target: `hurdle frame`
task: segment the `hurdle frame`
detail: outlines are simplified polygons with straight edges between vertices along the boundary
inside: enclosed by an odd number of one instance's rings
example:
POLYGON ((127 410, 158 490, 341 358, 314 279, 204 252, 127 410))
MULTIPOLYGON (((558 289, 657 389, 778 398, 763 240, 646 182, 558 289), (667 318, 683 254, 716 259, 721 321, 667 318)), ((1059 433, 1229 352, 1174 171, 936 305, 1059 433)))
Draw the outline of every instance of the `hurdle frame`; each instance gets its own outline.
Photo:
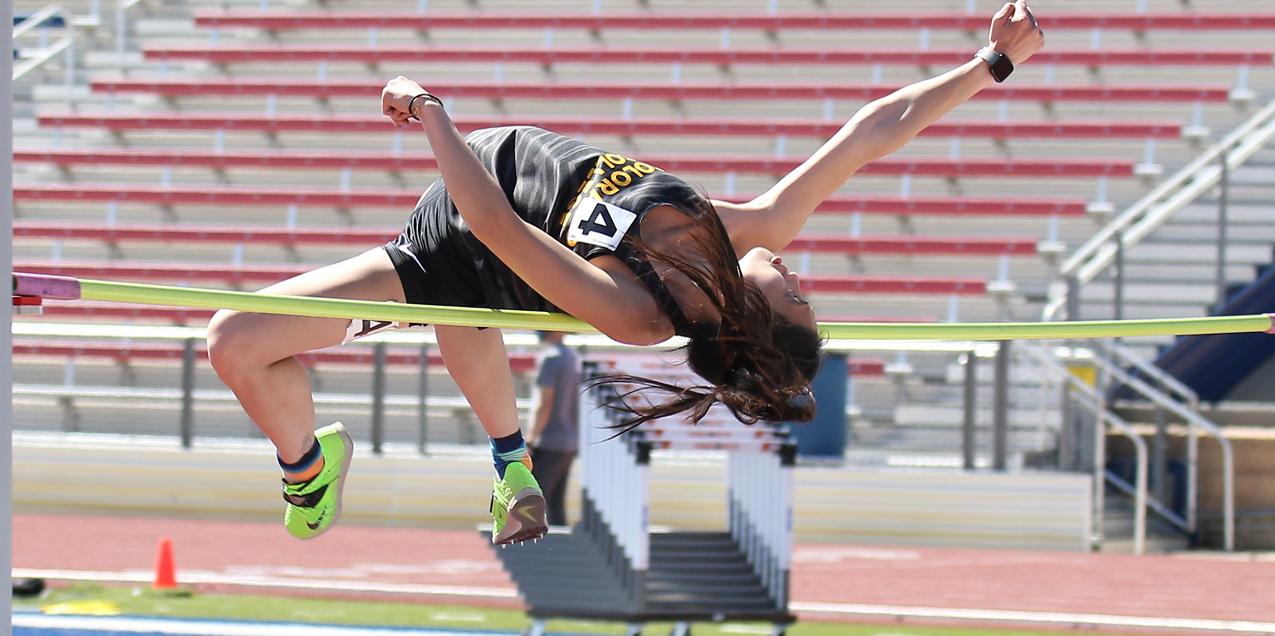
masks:
POLYGON ((774 635, 782 635, 796 619, 788 610, 792 545, 793 491, 796 445, 781 426, 759 423, 750 428, 735 422, 733 430, 709 425, 695 430, 688 424, 659 428, 645 426, 619 433, 624 415, 604 405, 616 396, 615 389, 602 385, 582 392, 580 403, 579 453, 581 490, 581 519, 571 528, 555 528, 535 546, 495 551, 523 595, 534 623, 524 634, 543 636, 545 621, 556 618, 608 620, 627 622, 631 634, 639 634, 643 622, 674 621, 674 634, 689 634, 691 621, 771 621, 774 635), (725 532, 682 532, 650 527, 650 470, 653 452, 682 449, 727 451, 727 507, 725 532), (694 580, 712 567, 722 569, 712 576, 725 576, 711 587, 694 580), (563 563, 570 563, 577 573, 563 573, 563 563))

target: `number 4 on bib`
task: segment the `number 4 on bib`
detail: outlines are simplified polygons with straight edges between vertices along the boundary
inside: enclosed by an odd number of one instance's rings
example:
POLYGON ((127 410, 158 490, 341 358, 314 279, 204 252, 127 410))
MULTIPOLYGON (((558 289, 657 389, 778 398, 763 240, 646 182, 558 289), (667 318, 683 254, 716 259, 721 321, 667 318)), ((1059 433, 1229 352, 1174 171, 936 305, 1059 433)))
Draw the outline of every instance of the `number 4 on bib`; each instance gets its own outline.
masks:
POLYGON ((586 197, 582 199, 572 212, 567 238, 569 244, 584 243, 599 246, 615 251, 637 216, 629 210, 595 199, 586 197))

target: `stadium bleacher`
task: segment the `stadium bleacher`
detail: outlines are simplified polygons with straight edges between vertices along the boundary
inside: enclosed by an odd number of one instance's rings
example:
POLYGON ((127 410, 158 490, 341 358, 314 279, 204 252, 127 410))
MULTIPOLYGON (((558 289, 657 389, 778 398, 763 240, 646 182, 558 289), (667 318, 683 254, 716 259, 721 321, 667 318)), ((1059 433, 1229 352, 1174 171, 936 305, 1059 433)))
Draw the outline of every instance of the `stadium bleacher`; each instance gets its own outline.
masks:
MULTIPOLYGON (((13 229, 15 237, 99 241, 116 243, 124 241, 262 243, 284 246, 307 244, 327 245, 351 243, 366 245, 386 242, 398 236, 398 229, 340 228, 290 228, 210 226, 132 226, 18 222, 13 229)), ((821 252, 843 254, 1006 254, 1029 257, 1036 254, 1036 241, 1030 238, 902 237, 852 237, 800 235, 790 244, 789 249, 795 252, 821 252)))
MULTIPOLYGON (((619 98, 678 101, 695 100, 873 100, 886 96, 901 87, 869 84, 743 83, 648 83, 626 82, 588 83, 536 83, 453 81, 435 89, 440 98, 578 100, 613 100, 619 98)), ((316 98, 378 98, 384 83, 360 81, 288 81, 235 78, 191 81, 169 80, 96 80, 91 83, 92 90, 107 93, 131 93, 157 95, 170 99, 283 95, 316 98)), ((1204 103, 1229 102, 1232 88, 1225 86, 1155 85, 1147 86, 1082 86, 1001 84, 974 95, 973 100, 1022 101, 1041 103, 1070 102, 1204 103)))
MULTIPOLYGON (((414 14, 401 12, 327 11, 252 13, 228 11, 217 13, 199 12, 194 19, 197 26, 211 28, 242 27, 272 31, 303 29, 403 29, 423 31, 433 29, 579 29, 593 31, 608 29, 752 29, 765 31, 792 30, 829 30, 838 31, 943 29, 965 31, 984 31, 987 27, 987 17, 976 12, 934 11, 905 14, 877 10, 872 12, 823 13, 811 11, 784 13, 725 12, 713 14, 671 12, 667 14, 638 13, 617 11, 603 15, 576 15, 548 12, 539 15, 520 12, 493 14, 414 14)), ((1077 12, 1073 14, 1051 14, 1047 10, 1038 17, 1041 29, 1066 30, 1117 29, 1136 31, 1161 30, 1191 30, 1234 31, 1275 29, 1275 14, 1256 12, 1155 13, 1111 10, 1100 12, 1077 12)))
MULTIPOLYGON (((318 110, 318 117, 276 112, 271 98, 260 115, 216 96, 286 94, 289 98, 376 94, 380 82, 350 81, 348 69, 372 64, 471 63, 502 71, 505 63, 578 68, 668 64, 726 72, 734 64, 752 73, 772 64, 787 81, 801 76, 785 72, 789 67, 928 67, 956 63, 965 53, 938 34, 932 47, 923 41, 940 32, 965 33, 986 18, 941 11, 912 16, 836 11, 820 14, 726 15, 652 11, 635 14, 609 9, 603 15, 477 13, 420 15, 330 11, 196 14, 192 23, 210 37, 208 46, 175 45, 162 37, 141 45, 145 64, 158 65, 160 77, 115 78, 95 73, 89 87, 117 104, 133 92, 170 97, 197 93, 205 103, 197 105, 169 100, 157 111, 41 115, 40 126, 69 132, 87 127, 143 136, 143 148, 20 148, 17 160, 96 169, 128 165, 227 168, 351 169, 388 172, 433 170, 430 158, 411 154, 377 155, 295 149, 291 139, 271 149, 224 147, 225 137, 246 131, 339 133, 376 131, 376 115, 351 116, 347 106, 318 110), (803 47, 797 34, 846 31, 922 33, 922 46, 803 47), (155 146, 146 133, 165 130, 219 131, 212 150, 192 148, 185 138, 179 148, 155 146), (274 64, 317 68, 320 81, 264 80, 256 76, 274 64), (681 45, 617 46, 639 29, 667 28, 681 45), (512 46, 500 48, 448 40, 442 34, 470 35, 477 29, 500 29, 512 46), (441 37, 425 46, 400 44, 427 32, 441 37), (580 46, 580 33, 601 41, 606 45, 580 46), (367 39, 363 47, 342 45, 351 35, 367 39), (250 73, 226 79, 230 65, 250 73), (335 63, 348 71, 324 80, 335 63), (541 46, 521 45, 523 34, 534 37, 541 46)), ((1149 122, 1135 118, 1041 118, 975 118, 942 122, 926 133, 939 138, 972 138, 953 158, 899 156, 864 169, 864 176, 929 180, 920 192, 906 180, 900 197, 861 192, 823 207, 826 214, 1009 214, 1069 218, 1085 216, 1082 201, 1013 201, 976 198, 985 181, 998 177, 1059 177, 1072 193, 1086 178, 1097 193, 1108 186, 1092 179, 1135 177, 1137 155, 1090 160, 1070 150, 1049 156, 1060 138, 1181 141, 1186 120, 1149 122), (987 156, 982 139, 1026 139, 1047 138, 1046 156, 987 156), (960 178, 959 196, 937 196, 934 185, 960 178)), ((446 81, 436 92, 462 100, 495 99, 514 109, 524 97, 550 94, 555 101, 586 109, 588 100, 671 99, 681 103, 766 99, 853 102, 884 94, 894 82, 706 81, 688 70, 686 81, 659 84, 630 80, 618 85, 577 82, 567 75, 554 81, 446 81)), ((401 205, 413 195, 391 196, 343 182, 340 191, 279 192, 230 181, 198 190, 164 174, 162 186, 95 183, 92 171, 74 184, 21 184, 18 200, 156 202, 169 206, 247 203, 264 206, 294 205, 355 209, 369 205, 401 205)), ((1049 105, 1074 101, 1092 106, 1106 100, 1199 104, 1228 102, 1234 87, 1151 81, 1130 84, 1040 81, 1037 75, 985 91, 979 99, 1049 105)), ((1096 31, 1085 48, 1077 38, 1042 53, 1031 66, 1054 67, 1269 66, 1273 58, 1267 50, 1235 48, 1204 50, 1100 45, 1096 31)), ((751 125, 763 136, 827 135, 841 120, 799 122, 807 129, 781 128, 794 122, 726 117, 702 122, 686 117, 651 119, 644 114, 624 119, 593 117, 604 130, 591 129, 587 118, 566 116, 544 124, 574 126, 581 134, 625 137, 640 145, 646 136, 708 134, 738 137, 751 125)), ((1187 16, 1164 13, 1054 16, 1044 11, 1042 27, 1052 30, 1261 29, 1265 15, 1231 15, 1187 16)), ((777 175, 792 164, 755 157, 661 157, 670 168, 693 173, 777 175)), ((475 127, 506 121, 546 119, 536 108, 487 118, 465 107, 456 115, 462 126, 475 127)), ((916 245, 933 245, 922 235, 916 245)))
MULTIPOLYGON (((426 155, 404 155, 297 152, 244 152, 179 150, 125 150, 20 150, 13 153, 14 162, 42 162, 64 167, 114 165, 201 167, 215 169, 238 168, 352 169, 396 172, 437 170, 438 164, 434 157, 426 155)), ((1002 160, 996 159, 882 158, 863 167, 858 174, 877 175, 911 174, 952 178, 963 177, 1024 176, 1041 177, 1133 177, 1135 161, 1129 160, 1095 159, 1002 160)), ((749 172, 783 175, 797 166, 799 161, 741 157, 737 159, 680 158, 653 156, 643 158, 650 164, 664 169, 709 173, 749 172)))
MULTIPOLYGON (((402 211, 415 205, 421 194, 414 191, 341 191, 330 189, 285 190, 215 186, 196 188, 191 187, 67 183, 63 184, 14 185, 15 200, 72 202, 85 201, 134 201, 161 204, 200 204, 205 203, 256 206, 299 205, 341 207, 387 207, 402 211)), ((970 216, 1010 217, 1014 216, 1043 217, 1065 216, 1085 217, 1088 202, 1082 199, 988 199, 969 197, 911 197, 866 195, 857 197, 832 197, 822 203, 815 214, 875 214, 895 216, 926 215, 963 217, 970 216)), ((727 200, 736 200, 740 197, 723 197, 727 200)))
MULTIPOLYGON (((481 47, 454 48, 435 46, 408 48, 265 46, 220 46, 216 48, 146 48, 144 59, 159 61, 205 61, 213 64, 314 62, 323 61, 351 64, 504 62, 549 65, 560 63, 611 64, 615 63, 736 65, 741 64, 870 64, 932 66, 958 66, 970 56, 967 49, 924 50, 904 49, 763 49, 753 48, 651 49, 582 47, 499 48, 481 47)), ((1202 66, 1275 65, 1275 52, 1267 50, 1154 51, 1153 50, 1047 50, 1034 56, 1035 63, 1097 67, 1109 65, 1166 66, 1198 65, 1202 66)))
MULTIPOLYGON (((398 74, 431 78, 462 130, 517 123, 554 129, 693 177, 715 196, 738 201, 762 191, 830 135, 865 101, 968 58, 987 29, 987 6, 966 14, 970 3, 937 0, 903 13, 898 6, 788 2, 772 16, 751 5, 736 15, 660 4, 610 3, 597 15, 588 6, 536 2, 496 8, 435 1, 427 14, 377 12, 375 6, 343 2, 212 13, 191 2, 165 8, 177 14, 137 29, 127 62, 91 65, 80 72, 86 94, 35 101, 32 128, 15 143, 18 262, 43 271, 254 288, 329 261, 337 249, 375 245, 390 237, 437 172, 419 135, 392 130, 374 103, 385 78, 398 74), (230 245, 248 246, 232 258, 230 245)), ((1269 42, 1238 37, 1210 42, 1203 34, 1275 30, 1275 13, 1210 10, 1157 1, 1146 13, 1134 13, 1132 1, 1076 6, 1043 3, 1038 12, 1051 44, 1005 84, 991 89, 926 131, 913 145, 865 169, 824 205, 789 251, 810 254, 807 282, 821 316, 926 321, 962 320, 1035 319, 1046 295, 1059 246, 1075 246, 1090 236, 1102 214, 1136 199, 1156 182, 1152 164, 1171 170, 1192 158, 1200 143, 1242 119, 1252 82, 1268 80, 1273 62, 1269 42)), ((200 323, 208 312, 87 304, 77 309, 49 305, 49 317, 200 323)), ((884 401, 929 392, 924 358, 895 366, 915 373, 880 374, 882 388, 856 394, 867 411, 882 412, 884 401)))
MULTIPOLYGON (((716 136, 785 136, 827 137, 840 128, 843 122, 783 119, 751 119, 737 118, 699 121, 680 118, 661 119, 640 117, 626 119, 530 115, 519 117, 482 117, 460 114, 452 119, 463 132, 504 125, 531 125, 568 134, 601 134, 621 136, 690 134, 716 136)), ((346 133, 391 132, 382 116, 337 115, 298 116, 284 113, 258 115, 241 113, 217 115, 148 113, 143 115, 49 113, 39 115, 39 126, 53 129, 100 128, 115 132, 177 130, 346 133)), ((921 136, 953 138, 964 137, 983 137, 995 139, 1071 138, 1178 139, 1183 136, 1183 123, 1168 121, 985 121, 944 119, 927 128, 921 136)))

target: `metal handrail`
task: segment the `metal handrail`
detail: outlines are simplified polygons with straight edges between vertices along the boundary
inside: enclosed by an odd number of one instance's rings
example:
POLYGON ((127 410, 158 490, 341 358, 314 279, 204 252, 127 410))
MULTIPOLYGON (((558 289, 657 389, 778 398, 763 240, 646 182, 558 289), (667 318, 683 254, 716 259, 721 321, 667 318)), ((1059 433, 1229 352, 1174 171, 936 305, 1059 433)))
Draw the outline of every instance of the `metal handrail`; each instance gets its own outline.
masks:
POLYGON ((116 11, 116 47, 117 63, 121 71, 124 63, 123 59, 125 51, 126 37, 126 11, 140 2, 140 0, 117 0, 116 11))
MULTIPOLYGON (((1039 363, 1041 368, 1077 391, 1077 402, 1089 408, 1098 419, 1099 424, 1109 424, 1133 443, 1136 457, 1134 496, 1135 503, 1134 522, 1134 554, 1145 553, 1146 527, 1146 511, 1148 507, 1148 454, 1145 442, 1127 422, 1107 409, 1105 399, 1098 391, 1062 367, 1047 352, 1037 351, 1033 346, 1017 342, 1018 347, 1039 363)), ((1097 512, 1095 517, 1100 518, 1103 505, 1101 490, 1107 479, 1103 440, 1105 429, 1099 426, 1096 450, 1094 454, 1095 496, 1094 505, 1097 512)))
MULTIPOLYGON (((1187 520, 1175 513, 1161 502, 1153 498, 1149 498, 1147 502, 1148 508, 1185 532, 1190 532, 1187 520)), ((1136 486, 1127 482, 1120 476, 1112 471, 1108 470, 1106 476, 1108 482, 1127 495, 1132 497, 1136 496, 1136 486)))
MULTIPOLYGON (((1118 431, 1133 443, 1136 455, 1134 495, 1134 554, 1140 555, 1145 553, 1147 514, 1149 499, 1148 489, 1149 455, 1145 441, 1129 423, 1105 408, 1105 402, 1099 402, 1091 406, 1100 412, 1099 417, 1118 431)), ((1095 473, 1106 480, 1105 455, 1095 454, 1096 458, 1101 458, 1104 465, 1095 465, 1095 473)))
POLYGON ((12 80, 17 80, 54 57, 65 52, 66 58, 66 85, 71 86, 74 80, 74 16, 56 5, 49 5, 25 19, 13 28, 13 40, 42 24, 51 18, 60 15, 63 20, 65 36, 53 44, 42 49, 39 55, 13 67, 12 80))
MULTIPOLYGON (((1234 497, 1234 456, 1232 444, 1220 428, 1208 420, 1158 391, 1143 381, 1131 375, 1118 366, 1100 357, 1095 357, 1094 361, 1117 380, 1142 394, 1153 402, 1181 417, 1188 422, 1188 446, 1192 455, 1197 453, 1193 447, 1196 443, 1195 436, 1196 427, 1204 430, 1218 439, 1223 454, 1223 489, 1224 551, 1234 551, 1235 518, 1234 497)), ((1188 475, 1188 518, 1192 530, 1196 529, 1198 524, 1196 475, 1188 475)), ((1192 457, 1191 461, 1198 464, 1198 457, 1192 457)))
MULTIPOLYGON (((13 38, 15 39, 48 20, 62 13, 61 9, 56 5, 50 5, 29 16, 20 23, 13 27, 13 38)), ((63 14, 64 22, 69 26, 70 23, 65 21, 66 16, 63 14)))
POLYGON ((1136 368, 1162 385, 1167 389, 1185 399, 1192 411, 1198 412, 1199 402, 1198 394, 1188 386, 1176 378, 1135 353, 1129 348, 1115 341, 1106 342, 1098 341, 1100 346, 1136 368))
MULTIPOLYGON (((1075 276, 1081 284, 1088 283, 1113 262, 1117 251, 1112 241, 1118 238, 1124 250, 1133 247, 1172 216, 1218 183, 1222 172, 1217 160, 1225 153, 1228 169, 1238 168, 1275 137, 1275 99, 1269 104, 1130 207, 1093 236, 1064 262, 1059 270, 1060 277, 1075 276)), ((1042 310, 1042 320, 1052 320, 1065 305, 1068 292, 1060 289, 1042 310)))

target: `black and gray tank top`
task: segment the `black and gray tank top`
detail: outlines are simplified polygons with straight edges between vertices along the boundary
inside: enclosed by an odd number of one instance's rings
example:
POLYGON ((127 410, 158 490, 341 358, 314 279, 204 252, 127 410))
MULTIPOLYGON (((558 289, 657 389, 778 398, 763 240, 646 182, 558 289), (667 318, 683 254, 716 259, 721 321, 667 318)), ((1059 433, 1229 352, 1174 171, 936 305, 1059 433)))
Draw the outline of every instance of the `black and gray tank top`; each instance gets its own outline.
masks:
MULTIPOLYGON (((639 236, 642 217, 659 205, 670 205, 687 214, 694 214, 702 195, 684 181, 644 162, 604 151, 569 137, 532 127, 511 127, 477 130, 465 138, 485 167, 495 176, 516 213, 586 259, 612 254, 625 263, 649 288, 672 321, 678 335, 688 335, 690 327, 679 306, 649 263, 623 239, 639 236)), ((554 311, 558 310, 470 236, 483 291, 491 308, 554 311)))

